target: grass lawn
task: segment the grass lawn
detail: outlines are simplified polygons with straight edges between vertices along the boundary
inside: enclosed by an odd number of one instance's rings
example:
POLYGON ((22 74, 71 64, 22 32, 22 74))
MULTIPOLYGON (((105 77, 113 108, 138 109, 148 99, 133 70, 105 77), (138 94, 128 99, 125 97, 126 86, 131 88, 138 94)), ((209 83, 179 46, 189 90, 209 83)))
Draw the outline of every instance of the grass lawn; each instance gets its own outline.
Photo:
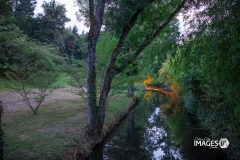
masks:
MULTIPOLYGON (((11 108, 6 109, 3 115, 2 122, 2 126, 5 133, 4 139, 5 141, 5 147, 6 159, 11 160, 17 160, 44 159, 48 160, 60 159, 62 154, 64 154, 67 148, 76 145, 76 141, 73 139, 79 140, 83 134, 85 126, 87 122, 87 108, 86 101, 78 97, 68 99, 62 99, 55 101, 52 103, 47 103, 40 107, 38 115, 33 115, 29 108, 21 110, 11 110, 11 108)), ((106 113, 106 120, 105 127, 108 127, 114 121, 116 116, 120 114, 130 103, 132 100, 123 95, 119 97, 107 108, 106 113)))
POLYGON ((8 79, 4 78, 0 78, 0 91, 9 90, 8 85, 12 85, 17 84, 12 81, 8 79))
POLYGON ((56 82, 55 82, 50 86, 55 87, 63 87, 68 85, 69 81, 71 78, 71 77, 66 74, 62 74, 57 78, 56 82))

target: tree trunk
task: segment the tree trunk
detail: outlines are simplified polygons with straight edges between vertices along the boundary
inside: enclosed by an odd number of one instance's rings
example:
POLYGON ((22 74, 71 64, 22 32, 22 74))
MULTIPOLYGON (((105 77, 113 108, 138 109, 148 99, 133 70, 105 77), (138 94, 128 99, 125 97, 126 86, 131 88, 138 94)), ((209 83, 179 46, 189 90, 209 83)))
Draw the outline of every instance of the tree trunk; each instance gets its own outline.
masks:
POLYGON ((93 0, 89 0, 89 4, 90 24, 90 28, 88 36, 87 53, 86 57, 87 63, 87 94, 88 116, 88 133, 94 142, 96 144, 100 142, 102 138, 102 135, 103 121, 101 121, 101 107, 97 106, 96 101, 96 71, 95 67, 96 63, 96 57, 95 55, 96 51, 96 47, 97 41, 99 37, 102 24, 103 20, 104 10, 105 4, 105 0, 98 0, 97 3, 96 8, 93 0))
POLYGON ((99 106, 101 109, 101 113, 100 111, 101 116, 101 120, 100 120, 102 124, 104 123, 105 115, 105 113, 107 102, 109 91, 110 93, 111 85, 112 81, 115 75, 113 72, 113 68, 109 67, 106 74, 104 81, 103 87, 100 95, 99 102, 99 106))
POLYGON ((133 85, 129 84, 128 85, 128 96, 132 97, 133 95, 134 97, 134 89, 133 85))
MULTIPOLYGON (((130 97, 134 96, 134 84, 131 80, 129 83, 128 81, 128 96, 130 97)), ((133 76, 133 69, 132 69, 127 73, 127 77, 129 77, 133 76)), ((131 56, 132 52, 132 49, 130 45, 129 49, 129 53, 131 56)))

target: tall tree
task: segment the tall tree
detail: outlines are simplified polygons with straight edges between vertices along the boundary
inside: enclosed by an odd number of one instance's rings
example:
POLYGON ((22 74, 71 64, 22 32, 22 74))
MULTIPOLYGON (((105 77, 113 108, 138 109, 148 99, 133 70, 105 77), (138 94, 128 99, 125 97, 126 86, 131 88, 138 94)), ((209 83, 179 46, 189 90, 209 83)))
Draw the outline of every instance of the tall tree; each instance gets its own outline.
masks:
POLYGON ((85 33, 83 31, 82 34, 78 35, 76 39, 75 51, 74 56, 75 59, 81 59, 86 57, 87 40, 87 34, 83 34, 85 33))
POLYGON ((67 55, 69 57, 74 56, 75 51, 76 41, 77 36, 72 33, 70 29, 65 29, 63 34, 64 44, 64 51, 65 55, 67 55))
POLYGON ((23 15, 25 17, 32 17, 34 16, 34 12, 37 2, 36 0, 20 0, 16 2, 15 10, 14 15, 16 16, 23 15))
POLYGON ((63 37, 62 37, 64 29, 65 29, 65 23, 70 21, 70 19, 66 17, 66 13, 67 11, 65 7, 65 5, 61 4, 54 0, 52 0, 52 1, 48 3, 46 2, 43 3, 42 8, 44 9, 44 13, 42 14, 40 13, 38 14, 36 20, 37 18, 38 29, 35 33, 35 38, 39 39, 44 42, 49 43, 54 43, 61 49, 59 50, 63 50, 64 46, 63 37))
POLYGON ((10 17, 10 16, 12 12, 12 3, 9 2, 9 0, 1 0, 0 3, 0 19, 7 18, 5 17, 10 17))
POLYGON ((77 26, 74 25, 73 30, 72 28, 72 32, 74 35, 78 35, 78 30, 77 26))
MULTIPOLYGON (((86 19, 89 19, 90 28, 88 37, 87 56, 87 74, 88 118, 88 132, 96 144, 99 143, 102 137, 102 129, 104 121, 106 105, 109 93, 114 76, 126 69, 129 65, 133 63, 140 54, 163 30, 183 7, 187 0, 179 1, 181 0, 164 1, 160 0, 136 1, 131 1, 131 3, 124 1, 112 1, 108 3, 104 0, 96 0, 98 1, 88 0, 88 11, 82 14, 88 13, 89 17, 86 19), (119 38, 116 46, 111 55, 110 61, 106 73, 98 105, 96 99, 96 72, 95 68, 96 58, 95 54, 97 41, 99 37, 104 18, 104 11, 110 11, 111 8, 115 9, 114 15, 123 15, 119 29, 119 38), (134 41, 136 48, 132 48, 133 52, 127 58, 120 56, 122 48, 126 39, 136 36, 137 34, 141 34, 143 38, 134 41)), ((78 3, 82 4, 82 1, 78 3)))
POLYGON ((33 17, 34 16, 34 12, 37 2, 36 0, 18 0, 17 2, 16 0, 14 11, 14 16, 16 19, 16 23, 20 28, 23 31, 30 36, 33 36, 33 31, 34 31, 36 27, 35 20, 33 17))

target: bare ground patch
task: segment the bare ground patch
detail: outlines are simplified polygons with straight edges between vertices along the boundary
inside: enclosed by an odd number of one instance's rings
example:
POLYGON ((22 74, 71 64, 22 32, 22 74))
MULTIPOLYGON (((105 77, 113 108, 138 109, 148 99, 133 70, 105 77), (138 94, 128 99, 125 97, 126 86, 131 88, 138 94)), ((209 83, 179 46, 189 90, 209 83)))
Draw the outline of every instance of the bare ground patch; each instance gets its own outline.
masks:
POLYGON ((70 87, 66 87, 55 90, 47 97, 41 107, 40 107, 37 115, 33 115, 33 113, 18 94, 5 91, 0 92, 0 99, 4 108, 4 113, 2 119, 2 126, 5 132, 4 141, 5 139, 6 159, 57 159, 57 157, 63 153, 66 148, 72 145, 76 145, 75 139, 79 139, 82 131, 87 122, 87 112, 86 101, 77 96, 70 93, 70 87))
MULTIPOLYGON (((30 110, 30 109, 23 100, 23 98, 18 94, 13 92, 5 91, 0 91, 0 99, 2 102, 3 107, 4 105, 4 110, 6 113, 10 112, 12 113, 20 111, 30 110)), ((49 104, 54 103, 58 101, 65 100, 72 100, 80 98, 79 96, 75 95, 70 92, 72 88, 70 87, 63 87, 65 88, 61 88, 54 90, 48 97, 47 95, 42 105, 42 107, 43 107, 49 104)), ((40 109, 41 111, 41 108, 40 109)))

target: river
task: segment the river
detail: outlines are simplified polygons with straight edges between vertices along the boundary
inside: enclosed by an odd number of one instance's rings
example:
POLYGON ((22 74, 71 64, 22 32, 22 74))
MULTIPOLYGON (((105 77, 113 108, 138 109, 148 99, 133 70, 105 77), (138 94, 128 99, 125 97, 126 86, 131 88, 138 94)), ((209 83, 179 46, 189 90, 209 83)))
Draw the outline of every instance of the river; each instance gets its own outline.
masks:
POLYGON ((199 160, 223 160, 227 159, 226 155, 222 153, 222 149, 214 149, 204 146, 194 146, 194 139, 197 137, 205 138, 210 136, 207 132, 199 127, 196 120, 184 110, 181 111, 178 116, 169 118, 164 117, 159 106, 169 100, 165 98, 156 92, 151 92, 150 96, 144 97, 126 119, 122 121, 105 141, 94 149, 90 159, 93 160, 176 160, 180 159, 199 160))

